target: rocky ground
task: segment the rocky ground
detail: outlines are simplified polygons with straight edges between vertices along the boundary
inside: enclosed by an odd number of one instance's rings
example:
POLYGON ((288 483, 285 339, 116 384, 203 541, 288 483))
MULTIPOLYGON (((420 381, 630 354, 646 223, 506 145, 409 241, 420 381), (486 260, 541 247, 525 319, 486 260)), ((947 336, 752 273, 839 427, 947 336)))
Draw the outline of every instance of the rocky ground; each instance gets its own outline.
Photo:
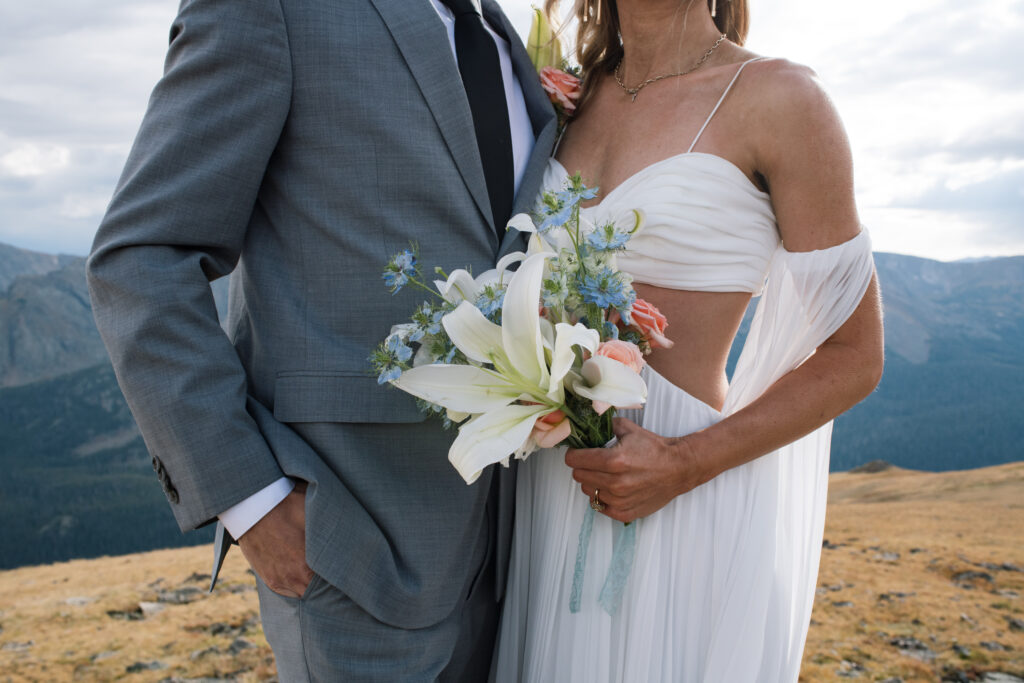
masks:
MULTIPOLYGON (((833 475, 817 597, 804 658, 802 681, 831 681, 857 678, 867 681, 978 681, 1012 683, 1024 678, 1024 462, 992 468, 935 474, 889 468, 833 475)), ((208 595, 209 546, 0 571, 0 681, 274 681, 273 659, 260 630, 253 579, 237 550, 231 554, 216 592, 208 595)))

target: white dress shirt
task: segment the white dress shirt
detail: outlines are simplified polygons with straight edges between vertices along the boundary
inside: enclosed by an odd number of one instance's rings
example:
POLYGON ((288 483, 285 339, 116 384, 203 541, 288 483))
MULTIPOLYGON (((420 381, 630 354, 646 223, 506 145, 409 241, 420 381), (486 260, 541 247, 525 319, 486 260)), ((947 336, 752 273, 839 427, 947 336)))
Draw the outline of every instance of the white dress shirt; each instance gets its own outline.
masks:
MULTIPOLYGON (((521 86, 513 71, 509 43, 492 29, 485 20, 485 26, 497 45, 509 116, 511 137, 513 150, 515 191, 518 190, 535 141, 521 86)), ((271 510, 287 497, 294 487, 294 481, 286 477, 282 477, 271 484, 220 514, 219 518, 230 535, 237 540, 271 510)), ((456 59, 454 32, 455 19, 451 10, 439 0, 430 0, 435 10, 446 27, 453 55, 456 59)), ((479 8, 479 0, 473 0, 474 4, 479 8)))

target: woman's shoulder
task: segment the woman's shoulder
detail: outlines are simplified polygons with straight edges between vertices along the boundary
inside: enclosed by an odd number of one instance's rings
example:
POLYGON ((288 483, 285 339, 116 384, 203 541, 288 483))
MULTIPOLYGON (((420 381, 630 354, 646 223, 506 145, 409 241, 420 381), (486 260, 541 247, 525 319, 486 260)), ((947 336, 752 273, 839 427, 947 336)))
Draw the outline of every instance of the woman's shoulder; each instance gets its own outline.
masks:
POLYGON ((758 170, 767 180, 773 199, 773 206, 784 241, 790 250, 800 251, 820 248, 842 242, 857 234, 859 226, 853 191, 852 155, 844 126, 832 101, 814 70, 807 66, 784 59, 768 59, 747 65, 754 77, 749 79, 744 98, 750 115, 753 148, 758 170))
POLYGON ((762 80, 767 80, 779 84, 787 83, 794 85, 804 82, 810 82, 817 79, 817 73, 809 66, 783 57, 762 55, 745 50, 745 61, 750 62, 748 68, 759 71, 762 80))
POLYGON ((755 56, 745 68, 751 72, 745 88, 747 101, 757 108, 765 117, 765 123, 775 130, 777 126, 789 129, 809 125, 816 125, 837 119, 833 103, 818 75, 811 67, 785 58, 755 56))

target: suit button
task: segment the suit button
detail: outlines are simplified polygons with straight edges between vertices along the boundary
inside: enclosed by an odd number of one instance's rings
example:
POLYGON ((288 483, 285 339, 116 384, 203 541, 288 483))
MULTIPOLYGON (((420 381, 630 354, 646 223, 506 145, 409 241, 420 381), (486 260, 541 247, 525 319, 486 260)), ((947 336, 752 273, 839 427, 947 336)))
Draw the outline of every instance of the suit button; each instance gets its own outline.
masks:
POLYGON ((174 504, 178 504, 180 499, 177 490, 173 486, 169 486, 166 490, 166 496, 169 501, 174 504))
POLYGON ((159 460, 156 456, 152 456, 151 464, 154 471, 159 472, 161 467, 161 464, 159 460))

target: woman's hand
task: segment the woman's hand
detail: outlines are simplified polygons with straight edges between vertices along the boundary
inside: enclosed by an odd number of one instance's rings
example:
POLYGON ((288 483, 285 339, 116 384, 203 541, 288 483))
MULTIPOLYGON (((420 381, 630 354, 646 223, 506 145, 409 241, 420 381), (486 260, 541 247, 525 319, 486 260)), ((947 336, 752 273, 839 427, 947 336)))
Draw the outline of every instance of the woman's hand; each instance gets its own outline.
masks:
POLYGON ((605 505, 603 514, 622 522, 630 522, 649 515, 665 506, 674 498, 709 480, 713 476, 684 438, 666 438, 644 429, 628 419, 615 418, 612 425, 619 442, 611 448, 569 449, 565 456, 566 464, 573 469, 573 476, 581 485, 583 493, 592 499, 595 491, 599 492, 599 501, 605 505))

